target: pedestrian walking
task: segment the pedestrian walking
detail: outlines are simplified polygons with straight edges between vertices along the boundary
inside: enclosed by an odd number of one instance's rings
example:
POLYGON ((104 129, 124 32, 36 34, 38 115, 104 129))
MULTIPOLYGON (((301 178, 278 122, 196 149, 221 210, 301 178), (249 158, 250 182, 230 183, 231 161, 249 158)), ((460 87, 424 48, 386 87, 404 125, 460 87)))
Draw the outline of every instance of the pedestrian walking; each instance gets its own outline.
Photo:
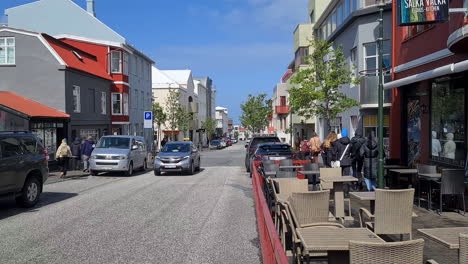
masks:
POLYGON ((294 151, 299 151, 300 149, 301 138, 298 131, 297 133, 296 131, 296 136, 294 142, 294 151))
POLYGON ((351 139, 351 147, 352 169, 352 176, 356 177, 358 180, 357 185, 357 189, 361 189, 362 183, 362 176, 363 158, 360 153, 360 150, 362 146, 366 143, 366 138, 363 137, 362 129, 358 128, 355 132, 355 136, 351 139))
POLYGON ((68 139, 64 138, 61 143, 61 144, 58 148, 55 156, 59 164, 61 173, 59 178, 63 178, 65 177, 67 173, 69 160, 72 156, 71 150, 69 146, 67 144, 67 140, 68 139))
POLYGON ((334 144, 337 139, 337 134, 334 132, 330 132, 321 147, 322 159, 324 164, 327 168, 331 168, 331 161, 333 160, 334 148, 334 144))
POLYGON ((167 137, 164 137, 161 142, 161 148, 163 148, 167 142, 168 141, 167 137))
POLYGON ((94 148, 93 147, 94 143, 92 138, 93 137, 89 136, 88 137, 83 143, 81 149, 82 158, 84 166, 83 172, 89 172, 89 160, 92 152, 94 148))
POLYGON ((309 145, 309 141, 304 137, 300 145, 300 149, 301 159, 303 160, 308 160, 311 154, 310 146, 309 145))
POLYGON ((71 146, 72 158, 72 170, 80 170, 81 156, 81 139, 78 137, 76 137, 74 142, 73 142, 71 146))
POLYGON ((350 144, 351 142, 348 136, 348 130, 344 127, 341 132, 341 138, 336 141, 335 140, 334 148, 333 161, 339 161, 339 165, 342 169, 342 175, 346 176, 350 175, 350 171, 352 163, 351 154, 351 148, 350 144))
POLYGON ((376 138, 371 135, 370 134, 366 141, 366 143, 361 146, 360 150, 360 154, 364 160, 364 171, 365 181, 368 191, 374 191, 376 188, 376 180, 378 172, 378 156, 379 152, 378 149, 378 145, 376 141, 376 138))
POLYGON ((312 159, 314 163, 318 163, 318 156, 321 152, 321 144, 322 144, 316 132, 312 132, 312 136, 310 140, 309 141, 310 150, 311 154, 311 159, 312 159))

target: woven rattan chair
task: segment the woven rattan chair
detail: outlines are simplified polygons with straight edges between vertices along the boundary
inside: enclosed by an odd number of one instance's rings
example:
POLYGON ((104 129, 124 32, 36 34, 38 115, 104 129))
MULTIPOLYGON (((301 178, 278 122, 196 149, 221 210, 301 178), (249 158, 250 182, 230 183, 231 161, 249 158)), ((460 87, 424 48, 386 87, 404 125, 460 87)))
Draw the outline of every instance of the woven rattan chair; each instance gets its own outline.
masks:
POLYGON ((423 264, 423 257, 424 239, 418 239, 414 240, 400 242, 372 243, 367 242, 351 241, 349 242, 350 256, 350 264, 423 264))
MULTIPOLYGON (((342 176, 342 172, 341 168, 320 168, 320 178, 321 180, 324 179, 328 177, 338 177, 342 176)), ((321 189, 324 190, 328 190, 333 189, 333 183, 326 183, 322 181, 321 181, 320 186, 321 189)))
POLYGON ((279 180, 271 180, 271 184, 274 191, 273 191, 275 203, 274 213, 275 221, 275 226, 279 232, 283 223, 280 218, 281 210, 281 202, 286 202, 289 196, 294 192, 308 192, 308 185, 307 180, 295 179, 281 179, 279 180))
POLYGON ((371 214, 366 208, 360 208, 359 213, 361 227, 366 226, 378 235, 384 234, 387 235, 391 235, 400 234, 401 237, 404 234, 409 234, 410 241, 412 238, 412 218, 413 214, 412 211, 414 195, 414 189, 393 190, 383 189, 376 189, 375 209, 375 213, 371 214), (366 222, 364 221, 364 215, 374 221, 366 222))
POLYGON ((439 184, 440 188, 439 189, 440 198, 439 202, 440 204, 439 213, 442 213, 442 205, 444 195, 450 195, 461 196, 462 200, 463 214, 465 214, 465 200, 464 196, 465 186, 464 182, 465 178, 465 170, 459 169, 443 169, 442 172, 441 181, 439 184))
POLYGON ((459 264, 468 264, 468 234, 460 233, 459 238, 459 264))

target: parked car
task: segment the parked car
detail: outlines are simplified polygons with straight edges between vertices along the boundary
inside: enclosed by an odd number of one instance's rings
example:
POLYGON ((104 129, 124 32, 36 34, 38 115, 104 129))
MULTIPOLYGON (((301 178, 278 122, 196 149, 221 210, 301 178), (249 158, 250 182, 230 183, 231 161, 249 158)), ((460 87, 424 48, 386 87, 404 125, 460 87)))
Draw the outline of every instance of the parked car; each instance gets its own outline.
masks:
POLYGON ((126 176, 131 176, 136 168, 145 171, 147 168, 147 152, 145 142, 143 137, 135 136, 124 136, 126 135, 118 136, 114 135, 112 136, 104 136, 98 141, 91 155, 89 162, 91 175, 97 175, 101 172, 124 172, 126 176))
POLYGON ((235 138, 231 138, 232 143, 235 144, 239 141, 235 138))
POLYGON ((252 155, 253 155, 256 150, 258 145, 263 143, 267 143, 280 142, 279 138, 275 136, 274 137, 266 136, 254 136, 246 146, 245 145, 246 148, 245 165, 247 172, 250 172, 250 160, 252 155))
POLYGON ((219 149, 221 148, 221 144, 220 140, 212 140, 210 143, 210 149, 217 148, 215 149, 219 149))
POLYGON ((227 147, 227 143, 225 139, 223 138, 220 139, 221 147, 222 148, 223 148, 227 147))
POLYGON ((40 140, 36 136, 29 132, 0 132, 0 196, 14 196, 18 204, 25 207, 32 207, 38 202, 43 189, 43 183, 47 180, 49 173, 48 165, 49 157, 47 151, 42 144, 40 140))
POLYGON ((161 175, 162 172, 185 172, 191 175, 200 170, 201 165, 200 156, 199 152, 191 141, 187 141, 183 142, 171 142, 167 143, 154 159, 154 175, 161 175))
POLYGON ((272 160, 277 161, 287 159, 295 159, 297 158, 289 144, 279 143, 266 143, 264 144, 259 144, 255 152, 251 157, 250 162, 257 161, 272 160))
POLYGON ((226 142, 227 147, 228 146, 232 146, 232 142, 231 139, 227 139, 226 142))

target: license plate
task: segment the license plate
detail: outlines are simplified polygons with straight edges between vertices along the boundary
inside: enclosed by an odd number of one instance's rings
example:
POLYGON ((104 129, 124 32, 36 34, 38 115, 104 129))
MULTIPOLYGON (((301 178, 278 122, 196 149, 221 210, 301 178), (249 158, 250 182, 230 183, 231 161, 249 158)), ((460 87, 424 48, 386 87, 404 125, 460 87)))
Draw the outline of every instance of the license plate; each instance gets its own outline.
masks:
POLYGON ((286 159, 286 157, 270 157, 270 160, 282 160, 286 159))
POLYGON ((174 165, 165 165, 165 168, 172 169, 177 167, 174 165))

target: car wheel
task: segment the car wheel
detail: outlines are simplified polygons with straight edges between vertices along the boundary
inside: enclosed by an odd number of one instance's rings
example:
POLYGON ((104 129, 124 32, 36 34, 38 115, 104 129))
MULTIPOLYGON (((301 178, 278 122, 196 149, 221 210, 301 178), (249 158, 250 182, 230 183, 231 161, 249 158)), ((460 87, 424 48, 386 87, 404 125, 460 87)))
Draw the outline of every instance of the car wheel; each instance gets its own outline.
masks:
POLYGON ((190 175, 193 175, 195 173, 195 169, 193 161, 192 162, 189 168, 187 173, 190 175))
POLYGON ((147 161, 145 158, 144 163, 141 169, 144 173, 147 169, 147 161))
POLYGON ((131 176, 133 173, 133 163, 130 163, 129 166, 128 170, 125 172, 126 177, 127 176, 131 176))
POLYGON ((90 170, 90 175, 95 176, 99 175, 98 174, 98 171, 92 170, 90 170))
POLYGON ((161 175, 161 171, 156 169, 154 171, 154 175, 156 176, 160 176, 161 175))
POLYGON ((41 185, 39 180, 35 177, 29 177, 26 181, 21 192, 21 195, 17 198, 17 202, 22 206, 25 207, 31 207, 35 205, 38 202, 41 191, 41 185))

